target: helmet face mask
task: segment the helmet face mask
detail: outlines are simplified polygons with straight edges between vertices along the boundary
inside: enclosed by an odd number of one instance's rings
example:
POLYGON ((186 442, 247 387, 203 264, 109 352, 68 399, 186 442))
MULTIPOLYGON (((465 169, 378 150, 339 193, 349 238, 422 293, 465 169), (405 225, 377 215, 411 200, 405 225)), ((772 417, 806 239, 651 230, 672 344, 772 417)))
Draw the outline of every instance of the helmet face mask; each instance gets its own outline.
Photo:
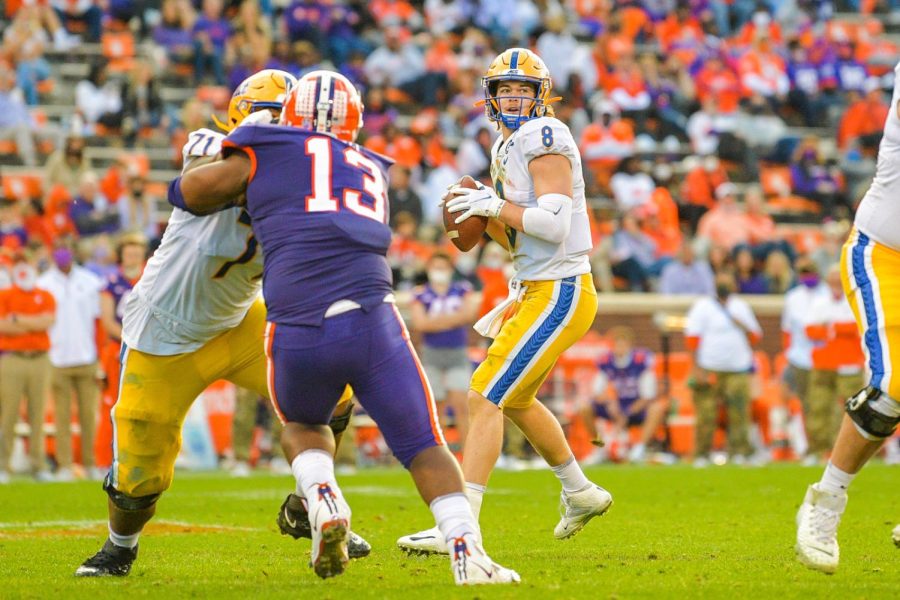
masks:
POLYGON ((552 82, 547 68, 539 57, 529 50, 521 48, 510 48, 495 58, 482 80, 482 85, 485 96, 485 109, 487 117, 509 129, 515 130, 529 120, 547 115, 552 116, 552 110, 549 105, 552 82), (533 90, 533 94, 528 96, 518 95, 498 95, 499 90, 504 82, 518 82, 528 84, 533 90), (517 111, 504 111, 502 105, 513 99, 521 100, 517 111))

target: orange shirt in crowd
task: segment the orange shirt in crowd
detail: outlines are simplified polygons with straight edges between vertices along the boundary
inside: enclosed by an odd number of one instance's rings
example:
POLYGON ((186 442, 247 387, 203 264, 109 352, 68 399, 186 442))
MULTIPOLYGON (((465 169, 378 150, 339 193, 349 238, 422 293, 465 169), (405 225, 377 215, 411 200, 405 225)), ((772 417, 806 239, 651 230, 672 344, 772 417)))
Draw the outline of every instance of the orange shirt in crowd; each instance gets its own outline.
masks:
POLYGON ((729 114, 737 110, 742 96, 741 86, 736 74, 727 68, 721 68, 703 67, 697 75, 696 80, 696 87, 698 98, 701 102, 705 102, 709 97, 717 97, 719 110, 723 113, 729 114))
POLYGON ((841 149, 845 149, 852 140, 860 136, 873 134, 881 131, 888 115, 889 106, 881 102, 872 102, 866 99, 862 99, 849 106, 839 124, 837 137, 838 145, 841 149))
POLYGON ((749 242, 749 234, 746 216, 744 212, 737 208, 724 209, 718 206, 703 215, 698 224, 698 236, 711 240, 713 246, 721 246, 730 250, 740 244, 749 242))
MULTIPOLYGON (((46 290, 35 288, 30 291, 26 291, 14 286, 5 290, 0 291, 0 318, 6 318, 11 315, 36 316, 55 312, 55 301, 53 296, 46 290)), ((0 335, 0 350, 20 352, 49 351, 50 347, 50 339, 47 331, 9 335, 0 335)))

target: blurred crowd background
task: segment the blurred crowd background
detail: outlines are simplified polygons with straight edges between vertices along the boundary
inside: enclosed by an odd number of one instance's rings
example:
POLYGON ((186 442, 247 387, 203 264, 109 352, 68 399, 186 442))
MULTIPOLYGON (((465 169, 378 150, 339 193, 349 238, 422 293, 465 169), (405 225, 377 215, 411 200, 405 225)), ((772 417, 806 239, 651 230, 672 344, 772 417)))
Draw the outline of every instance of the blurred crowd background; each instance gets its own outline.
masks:
MULTIPOLYGON (((505 251, 490 243, 461 254, 444 237, 437 202, 446 186, 467 174, 489 183, 490 149, 497 133, 475 102, 483 97, 480 77, 495 54, 512 45, 532 48, 546 61, 553 79, 557 116, 570 126, 583 157, 594 244, 591 261, 600 292, 654 294, 660 297, 714 295, 718 276, 731 277, 735 293, 776 296, 826 277, 836 264, 856 206, 872 176, 900 49, 900 3, 895 0, 424 0, 6 0, 0 52, 0 263, 9 271, 22 261, 44 274, 59 270, 57 255, 69 250, 76 266, 96 275, 99 295, 119 271, 121 235, 141 234, 152 252, 164 232, 168 211, 164 186, 179 172, 182 146, 191 130, 212 126, 211 115, 223 115, 234 86, 260 68, 281 68, 298 76, 321 67, 340 70, 361 89, 366 109, 360 144, 392 157, 390 223, 395 235, 389 258, 401 304, 409 311, 428 276, 430 258, 446 252, 455 280, 469 284, 483 314, 505 296, 510 267, 505 251)), ((773 380, 792 362, 768 346, 773 380)), ((598 318, 596 347, 612 347, 607 324, 598 318)), ((669 395, 675 371, 655 366, 669 395)), ((557 392, 571 397, 572 382, 555 379, 557 392)), ((473 336, 467 343, 476 360, 480 344, 473 336)), ((107 331, 97 334, 99 361, 107 331)))

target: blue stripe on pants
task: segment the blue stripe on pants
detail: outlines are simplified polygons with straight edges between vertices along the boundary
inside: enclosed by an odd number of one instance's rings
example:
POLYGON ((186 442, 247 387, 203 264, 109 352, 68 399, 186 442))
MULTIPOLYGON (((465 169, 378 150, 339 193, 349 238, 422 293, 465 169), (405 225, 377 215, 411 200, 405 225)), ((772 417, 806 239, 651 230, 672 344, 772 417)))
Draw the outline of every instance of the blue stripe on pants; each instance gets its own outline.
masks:
POLYGON ((884 373, 884 358, 878 331, 879 325, 873 286, 866 269, 865 260, 865 250, 871 240, 863 233, 859 231, 857 241, 852 250, 852 262, 855 281, 861 293, 866 323, 864 342, 869 352, 869 368, 872 374, 871 386, 880 389, 884 373))
POLYGON ((495 404, 499 404, 503 397, 518 378, 524 371, 529 363, 553 333, 564 321, 571 307, 575 293, 576 277, 561 279, 559 296, 555 307, 530 338, 516 356, 511 365, 489 392, 487 398, 495 404))

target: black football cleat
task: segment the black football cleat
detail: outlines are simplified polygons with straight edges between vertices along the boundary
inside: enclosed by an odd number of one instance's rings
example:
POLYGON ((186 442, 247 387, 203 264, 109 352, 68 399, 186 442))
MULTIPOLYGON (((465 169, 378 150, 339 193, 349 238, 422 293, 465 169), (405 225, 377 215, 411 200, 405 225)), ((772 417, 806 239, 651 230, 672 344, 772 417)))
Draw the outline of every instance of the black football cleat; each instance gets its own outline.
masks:
MULTIPOLYGON (((312 540, 312 533, 305 501, 301 503, 299 509, 289 507, 290 499, 295 494, 290 494, 283 503, 279 511, 276 522, 282 535, 288 535, 296 539, 304 538, 312 540)), ((348 556, 352 559, 367 557, 371 551, 371 546, 367 541, 357 534, 351 531, 349 535, 348 546, 348 556)))
POLYGON ((138 547, 132 549, 116 546, 108 538, 102 548, 93 556, 85 561, 75 572, 75 577, 99 577, 108 576, 123 577, 129 574, 133 563, 137 559, 138 547))

